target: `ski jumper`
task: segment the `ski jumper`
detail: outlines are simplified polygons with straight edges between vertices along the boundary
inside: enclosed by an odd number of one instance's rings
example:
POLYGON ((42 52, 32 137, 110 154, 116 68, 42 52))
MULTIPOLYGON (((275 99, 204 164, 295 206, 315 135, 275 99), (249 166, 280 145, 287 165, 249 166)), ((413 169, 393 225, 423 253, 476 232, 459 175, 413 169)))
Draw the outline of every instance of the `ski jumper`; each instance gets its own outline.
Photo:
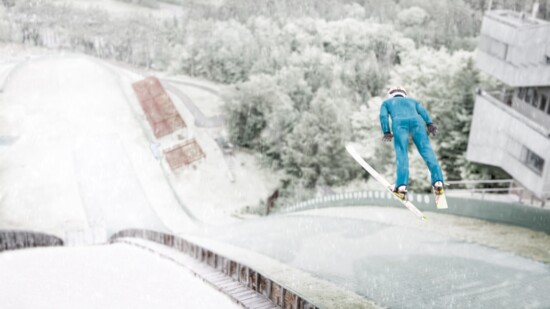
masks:
POLYGON ((412 139, 418 150, 428 167, 431 175, 432 185, 438 181, 444 181, 441 169, 430 143, 427 131, 426 126, 432 123, 431 119, 425 109, 421 106, 419 102, 411 98, 405 97, 394 97, 385 100, 382 105, 380 111, 380 120, 383 133, 390 133, 390 128, 388 116, 390 116, 392 121, 391 127, 394 137, 394 146, 396 155, 397 171, 396 187, 408 185, 409 175, 408 144, 409 136, 412 135, 412 139))

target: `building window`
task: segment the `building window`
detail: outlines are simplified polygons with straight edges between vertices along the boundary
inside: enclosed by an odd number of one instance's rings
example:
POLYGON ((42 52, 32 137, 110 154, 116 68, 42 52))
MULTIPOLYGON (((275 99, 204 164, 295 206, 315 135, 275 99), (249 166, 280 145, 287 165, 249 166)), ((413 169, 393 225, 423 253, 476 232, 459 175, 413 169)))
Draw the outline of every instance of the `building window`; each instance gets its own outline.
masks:
MULTIPOLYGON (((541 98, 539 106, 540 110, 544 112, 546 109, 548 101, 548 97, 546 95, 542 94, 541 93, 541 98)), ((550 108, 549 111, 548 109, 549 113, 550 113, 550 108)))
POLYGON ((525 96, 526 89, 524 88, 519 88, 518 94, 518 98, 523 100, 525 96))
POLYGON ((544 159, 529 149, 525 147, 524 148, 524 154, 525 152, 524 160, 524 164, 532 170, 539 175, 543 175, 542 174, 544 167, 544 163, 545 163, 544 159))
POLYGON ((480 50, 505 61, 507 56, 508 50, 508 45, 493 38, 488 36, 482 35, 480 39, 479 48, 480 50))

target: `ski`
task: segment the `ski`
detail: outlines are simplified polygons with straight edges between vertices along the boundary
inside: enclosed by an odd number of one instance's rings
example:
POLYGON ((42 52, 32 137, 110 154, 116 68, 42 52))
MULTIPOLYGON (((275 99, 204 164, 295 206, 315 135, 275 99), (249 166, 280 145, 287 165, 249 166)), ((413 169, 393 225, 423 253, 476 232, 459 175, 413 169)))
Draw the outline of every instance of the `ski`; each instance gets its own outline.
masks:
POLYGON ((409 201, 398 198, 391 189, 391 184, 383 177, 362 158, 355 150, 352 145, 348 144, 345 148, 350 155, 372 176, 388 191, 398 200, 406 207, 411 211, 419 218, 423 220, 429 219, 415 206, 409 201))

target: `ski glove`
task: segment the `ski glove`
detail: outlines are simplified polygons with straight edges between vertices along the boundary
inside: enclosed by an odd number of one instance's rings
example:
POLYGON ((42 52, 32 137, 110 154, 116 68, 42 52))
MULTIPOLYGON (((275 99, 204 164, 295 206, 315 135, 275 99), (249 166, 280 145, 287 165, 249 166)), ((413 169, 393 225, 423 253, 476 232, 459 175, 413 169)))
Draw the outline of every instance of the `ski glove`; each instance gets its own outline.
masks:
POLYGON ((393 134, 389 133, 384 133, 383 141, 388 142, 390 142, 392 140, 393 136, 393 134))
POLYGON ((434 136, 436 135, 438 128, 437 130, 437 126, 436 126, 432 123, 427 125, 428 135, 432 134, 434 136))

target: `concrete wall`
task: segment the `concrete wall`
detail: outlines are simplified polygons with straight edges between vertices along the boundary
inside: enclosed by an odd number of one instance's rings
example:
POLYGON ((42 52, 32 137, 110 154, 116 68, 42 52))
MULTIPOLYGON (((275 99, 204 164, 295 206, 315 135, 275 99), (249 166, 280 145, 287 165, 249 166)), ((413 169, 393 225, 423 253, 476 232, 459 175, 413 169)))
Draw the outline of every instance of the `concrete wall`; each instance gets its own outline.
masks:
POLYGON ((546 86, 550 85, 550 65, 544 65, 540 64, 536 65, 518 66, 512 64, 496 57, 483 50, 478 50, 476 54, 476 64, 479 69, 493 76, 511 87, 529 87, 546 86))
POLYGON ((546 86, 550 85, 550 65, 544 65, 540 64, 536 66, 516 66, 487 53, 486 51, 478 50, 476 56, 476 64, 479 69, 493 76, 511 87, 529 87, 546 86))
POLYGON ((511 87, 532 86, 541 86, 550 85, 550 66, 545 61, 549 51, 550 43, 550 23, 540 20, 520 19, 516 13, 507 11, 491 11, 486 13, 482 23, 480 39, 477 56, 477 64, 480 69, 497 78, 511 87))
POLYGON ((486 12, 481 27, 481 36, 489 37, 510 47, 507 54, 506 61, 516 65, 528 63, 540 63, 544 61, 543 57, 545 53, 547 45, 550 44, 550 23, 539 19, 532 19, 528 17, 522 19, 518 13, 510 11, 500 10, 486 12))
POLYGON ((501 167, 516 180, 540 198, 550 197, 550 138, 548 131, 534 123, 518 112, 500 102, 495 101, 486 95, 477 95, 467 151, 467 160, 501 167), (525 164, 525 147, 545 160, 543 171, 540 175, 525 164))
POLYGON ((31 232, 25 231, 0 231, 0 252, 7 250, 13 250, 17 249, 37 247, 56 246, 63 246, 63 241, 58 237, 42 233, 31 232))
MULTIPOLYGON (((476 218, 494 222, 519 226, 550 233, 550 209, 546 209, 536 208, 519 204, 480 200, 463 198, 447 197, 449 208, 442 210, 436 209, 434 198, 432 194, 410 194, 410 200, 415 206, 421 210, 453 215, 476 218)), ((340 194, 314 199, 293 205, 280 207, 273 212, 276 213, 284 213, 319 208, 334 207, 357 206, 372 206, 395 207, 405 209, 403 205, 392 196, 392 194, 386 191, 362 191, 360 192, 352 192, 340 194)), ((411 220, 415 220, 414 216, 411 213, 411 220)))

